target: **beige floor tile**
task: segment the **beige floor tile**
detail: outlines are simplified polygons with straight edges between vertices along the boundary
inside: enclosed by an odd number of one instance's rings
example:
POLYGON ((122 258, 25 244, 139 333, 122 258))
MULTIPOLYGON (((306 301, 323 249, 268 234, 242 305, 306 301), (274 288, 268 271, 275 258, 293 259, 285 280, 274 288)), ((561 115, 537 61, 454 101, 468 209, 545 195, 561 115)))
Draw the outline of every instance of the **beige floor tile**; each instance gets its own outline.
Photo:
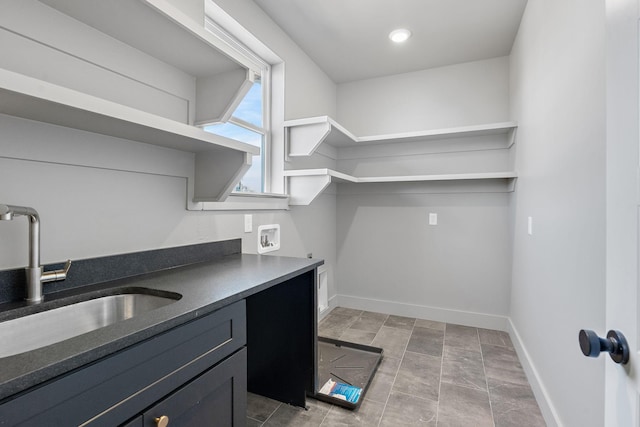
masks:
POLYGON ((426 328, 439 330, 444 331, 446 326, 446 323, 429 320, 423 319, 416 319, 415 327, 422 327, 426 328))
POLYGON ((503 331, 491 330, 486 329, 478 328, 479 338, 481 344, 486 344, 502 346, 510 348, 513 348, 513 345, 508 333, 503 331))
POLYGON ((319 427, 332 405, 312 399, 307 399, 307 409, 305 409, 284 404, 279 407, 275 412, 264 424, 265 427, 319 427))
POLYGON ((261 422, 266 421, 278 408, 282 403, 253 393, 248 393, 247 404, 247 416, 261 422))
POLYGON ((349 328, 370 332, 377 333, 385 322, 388 316, 384 314, 368 312, 364 311, 349 328))
POLYGON ((528 381, 515 351, 506 347, 483 344, 482 349, 485 371, 487 378, 492 378, 506 382, 524 385, 529 385, 528 381))
POLYGON ((321 424, 322 427, 335 427, 340 426, 349 427, 353 426, 362 427, 378 426, 383 410, 383 406, 376 402, 365 399, 357 410, 346 409, 335 405, 331 408, 321 424))
POLYGON ((373 378, 366 393, 366 398, 383 404, 387 401, 397 374, 401 361, 401 359, 396 358, 384 357, 373 378))
POLYGON ((396 329, 383 326, 378 332, 371 345, 375 347, 383 348, 385 357, 402 358, 407 344, 411 335, 410 331, 396 329))
POLYGON ((459 325, 447 324, 445 332, 445 346, 456 347, 479 352, 481 351, 477 328, 475 328, 459 325))
POLYGON ((437 357, 441 357, 442 355, 444 339, 444 332, 432 329, 419 327, 414 327, 412 334, 407 346, 407 351, 431 355, 437 357))
POLYGON ((494 425, 488 393, 487 391, 481 391, 446 383, 441 383, 440 398, 438 405, 438 421, 437 425, 443 427, 448 426, 463 427, 461 426, 488 427, 493 427, 494 425))
POLYGON ((442 381, 451 384, 472 388, 478 390, 487 391, 487 383, 481 354, 476 352, 454 347, 446 347, 443 359, 442 381))
POLYGON ((429 400, 421 399, 417 397, 400 393, 392 393, 386 406, 380 425, 382 427, 417 426, 436 426, 437 408, 437 402, 429 400))
POLYGON ((533 427, 545 427, 546 424, 529 385, 514 384, 493 379, 489 379, 489 390, 493 413, 496 427, 518 427, 522 426, 533 427))
POLYGON ((408 330, 412 330, 415 324, 416 320, 415 318, 404 317, 400 316, 390 315, 387 319, 384 324, 384 326, 389 327, 408 330))
POLYGON ((441 369, 441 358, 417 353, 412 353, 407 351, 401 363, 396 379, 392 388, 392 392, 399 392, 430 400, 438 400, 441 369))

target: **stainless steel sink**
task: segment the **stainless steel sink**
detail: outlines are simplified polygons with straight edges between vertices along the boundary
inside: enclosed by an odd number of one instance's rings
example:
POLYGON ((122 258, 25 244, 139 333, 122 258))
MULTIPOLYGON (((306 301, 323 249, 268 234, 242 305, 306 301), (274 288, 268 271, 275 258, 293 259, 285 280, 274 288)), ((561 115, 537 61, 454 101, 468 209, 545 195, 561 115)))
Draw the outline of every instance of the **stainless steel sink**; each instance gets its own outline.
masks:
POLYGON ((139 315, 175 302, 180 296, 171 298, 141 293, 123 293, 125 294, 110 295, 79 302, 5 321, 0 323, 0 357, 5 357, 29 351, 65 340, 139 315))

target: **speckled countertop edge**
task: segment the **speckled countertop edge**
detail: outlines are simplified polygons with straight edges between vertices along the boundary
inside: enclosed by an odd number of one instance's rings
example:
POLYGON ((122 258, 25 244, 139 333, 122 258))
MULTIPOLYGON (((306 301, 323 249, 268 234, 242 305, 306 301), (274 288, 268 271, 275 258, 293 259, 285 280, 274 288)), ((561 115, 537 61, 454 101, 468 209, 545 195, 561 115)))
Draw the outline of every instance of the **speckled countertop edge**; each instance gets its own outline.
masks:
POLYGON ((140 315, 49 346, 12 356, 0 358, 0 401, 61 375, 218 309, 313 269, 323 264, 323 260, 244 254, 234 254, 225 256, 211 261, 175 268, 73 290, 48 304, 62 305, 80 291, 104 292, 119 288, 145 288, 182 294, 182 298, 176 302, 140 315))

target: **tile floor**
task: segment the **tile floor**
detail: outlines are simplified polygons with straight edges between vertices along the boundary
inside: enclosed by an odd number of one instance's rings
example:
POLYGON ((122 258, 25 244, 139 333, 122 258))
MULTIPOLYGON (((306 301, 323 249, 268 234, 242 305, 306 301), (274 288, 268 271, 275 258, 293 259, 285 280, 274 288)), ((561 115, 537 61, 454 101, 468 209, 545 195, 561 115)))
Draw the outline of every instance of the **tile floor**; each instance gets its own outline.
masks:
POLYGON ((319 323, 319 335, 384 348, 384 357, 359 409, 352 411, 311 399, 307 400, 308 410, 290 406, 253 394, 249 394, 247 426, 289 426, 293 427, 368 426, 398 427, 405 426, 494 426, 533 427, 546 425, 507 333, 503 332, 343 308, 336 308, 319 323))

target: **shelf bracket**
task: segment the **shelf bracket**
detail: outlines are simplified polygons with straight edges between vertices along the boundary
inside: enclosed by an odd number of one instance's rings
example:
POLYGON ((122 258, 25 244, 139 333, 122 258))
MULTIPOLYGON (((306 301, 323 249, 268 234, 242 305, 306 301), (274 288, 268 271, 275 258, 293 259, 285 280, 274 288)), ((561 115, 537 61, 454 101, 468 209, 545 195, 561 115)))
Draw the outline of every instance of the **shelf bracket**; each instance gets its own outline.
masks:
POLYGON ((250 167, 252 163, 252 157, 251 153, 241 152, 225 152, 212 151, 208 152, 200 152, 195 154, 195 177, 193 202, 207 202, 224 201, 244 175, 250 167))
POLYGON ((327 122, 321 122, 302 126, 288 127, 288 157, 310 156, 326 138, 329 134, 331 130, 331 124, 327 122))
POLYGON ((320 194, 328 187, 331 182, 331 176, 325 175, 320 175, 318 176, 292 176, 288 177, 288 188, 290 196, 289 205, 308 205, 320 194))

